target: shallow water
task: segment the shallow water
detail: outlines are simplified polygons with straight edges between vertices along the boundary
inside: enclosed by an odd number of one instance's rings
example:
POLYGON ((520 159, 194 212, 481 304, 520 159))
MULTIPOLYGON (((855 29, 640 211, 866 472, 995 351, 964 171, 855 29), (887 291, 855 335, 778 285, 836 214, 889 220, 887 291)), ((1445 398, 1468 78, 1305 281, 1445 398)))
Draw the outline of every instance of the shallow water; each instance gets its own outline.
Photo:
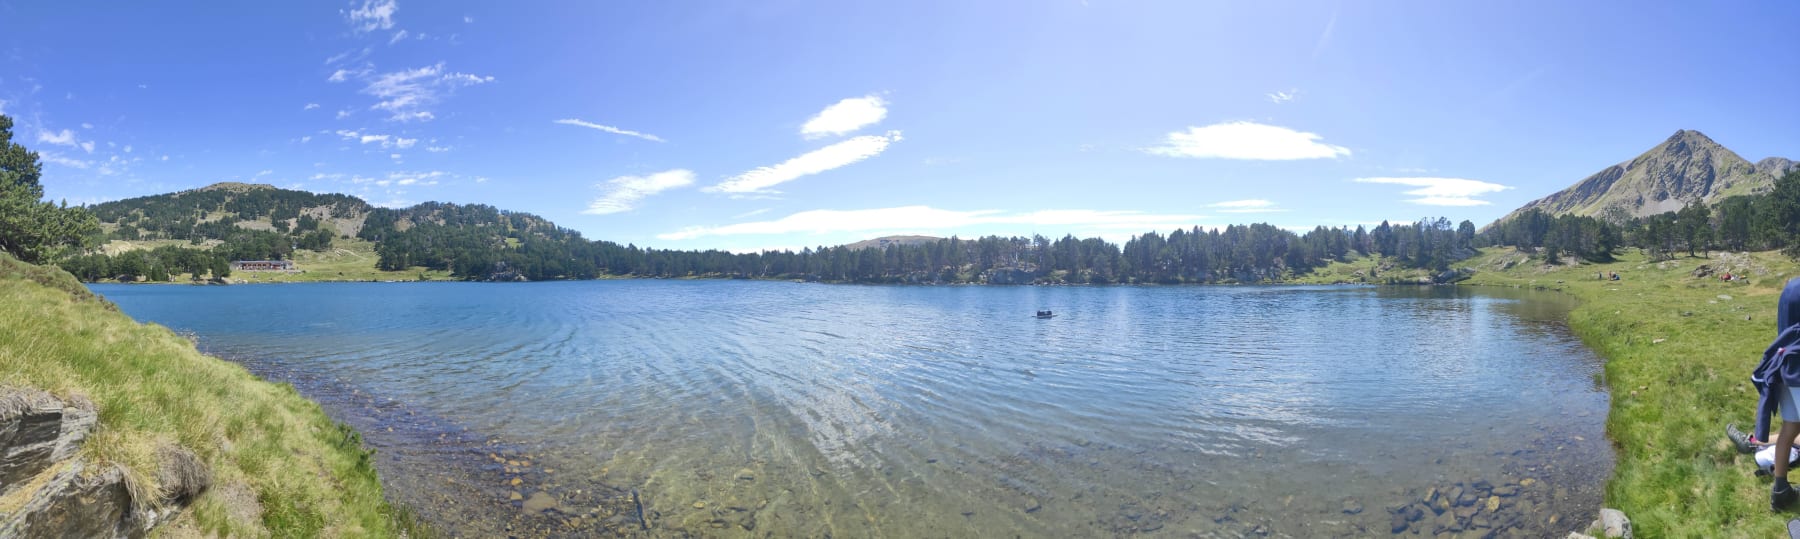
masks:
POLYGON ((1530 536, 1559 535, 1592 518, 1613 459, 1603 433, 1608 398, 1598 381, 1600 362, 1559 323, 1568 305, 1556 294, 1476 293, 1455 287, 879 287, 766 282, 637 280, 516 284, 364 283, 211 287, 94 285, 135 318, 196 334, 205 349, 297 386, 367 433, 396 496, 448 527, 476 532, 520 525, 530 535, 611 531, 660 534, 820 536, 1364 535, 1471 528, 1530 536), (1444 503, 1432 491, 1468 493, 1444 503), (633 488, 649 522, 636 519, 633 488), (1056 319, 1035 319, 1036 309, 1054 309, 1056 319))

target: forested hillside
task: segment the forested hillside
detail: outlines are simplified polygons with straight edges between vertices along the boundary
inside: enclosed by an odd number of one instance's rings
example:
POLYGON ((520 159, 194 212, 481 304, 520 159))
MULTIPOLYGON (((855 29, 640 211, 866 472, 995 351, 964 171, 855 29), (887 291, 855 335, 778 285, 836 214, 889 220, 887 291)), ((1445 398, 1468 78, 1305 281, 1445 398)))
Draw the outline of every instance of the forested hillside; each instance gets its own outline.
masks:
POLYGON ((1202 283, 1279 281, 1338 259, 1370 254, 1388 256, 1404 265, 1441 271, 1471 252, 1475 226, 1467 221, 1454 228, 1445 219, 1364 229, 1320 227, 1302 234, 1265 224, 1239 225, 1211 230, 1148 231, 1121 245, 1094 238, 1001 237, 929 239, 891 243, 884 248, 826 246, 798 251, 737 254, 721 251, 660 250, 589 239, 538 216, 486 206, 430 202, 403 209, 376 208, 350 195, 325 195, 246 184, 221 184, 197 190, 110 202, 90 208, 109 228, 102 240, 186 242, 111 255, 91 253, 66 259, 62 266, 86 280, 145 277, 164 281, 186 273, 195 279, 226 274, 228 260, 289 258, 295 249, 328 250, 334 240, 359 239, 373 243, 377 269, 385 271, 439 270, 467 280, 593 279, 605 276, 782 278, 841 282, 984 283, 1202 283))

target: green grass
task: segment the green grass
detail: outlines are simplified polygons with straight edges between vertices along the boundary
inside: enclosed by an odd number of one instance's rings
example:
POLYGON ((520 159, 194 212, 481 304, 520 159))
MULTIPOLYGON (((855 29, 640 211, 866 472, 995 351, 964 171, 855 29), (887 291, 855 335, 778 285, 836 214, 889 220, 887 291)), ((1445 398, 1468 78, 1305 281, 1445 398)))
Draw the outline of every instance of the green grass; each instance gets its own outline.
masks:
MULTIPOLYGON (((452 280, 451 272, 414 267, 401 271, 381 271, 376 269, 377 256, 372 242, 354 238, 335 238, 332 248, 319 252, 304 249, 293 252, 292 258, 300 272, 266 272, 234 271, 229 278, 234 282, 257 283, 356 281, 391 281, 452 280)), ((128 241, 114 240, 101 248, 109 255, 137 249, 152 249, 166 245, 209 248, 221 242, 210 240, 198 246, 179 240, 164 240, 128 241)), ((184 274, 175 278, 170 282, 183 283, 188 282, 184 274)))
POLYGON ((407 281, 426 280, 452 280, 449 271, 432 270, 416 267, 401 271, 381 271, 376 269, 377 256, 374 250, 374 244, 365 240, 337 238, 333 240, 333 247, 323 252, 300 250, 293 253, 292 259, 301 271, 297 273, 236 271, 230 277, 235 282, 316 282, 339 281, 407 281))
POLYGON ((262 381, 238 365, 200 354, 190 341, 160 326, 137 324, 58 269, 28 265, 0 253, 0 384, 40 388, 65 398, 84 397, 97 404, 100 425, 81 449, 91 462, 121 464, 136 492, 156 492, 157 448, 174 444, 191 450, 210 466, 213 484, 173 526, 224 536, 325 537, 394 537, 410 520, 387 505, 369 455, 354 432, 329 420, 318 405, 300 396, 291 386, 262 381))
POLYGON ((1753 460, 1732 450, 1723 437, 1724 426, 1731 421, 1749 428, 1758 396, 1747 378, 1775 333, 1776 299, 1786 279, 1800 274, 1800 265, 1776 253, 1713 253, 1711 258, 1681 258, 1656 264, 1637 254, 1624 254, 1615 262, 1546 267, 1510 249, 1489 249, 1480 257, 1461 263, 1481 270, 1466 284, 1544 288, 1572 294, 1582 301, 1569 315, 1570 328, 1606 360, 1605 376, 1613 397, 1606 429, 1617 450, 1617 467, 1606 489, 1606 505, 1626 511, 1640 537, 1783 537, 1785 520, 1800 515, 1772 513, 1768 508, 1768 482, 1753 477, 1753 460), (1746 283, 1691 274, 1701 263, 1750 277, 1746 283), (1596 273, 1617 271, 1621 281, 1599 281, 1596 273))
POLYGON ((1405 268, 1393 259, 1376 255, 1370 256, 1358 256, 1354 252, 1347 261, 1332 261, 1324 267, 1316 268, 1310 272, 1283 279, 1282 284, 1344 284, 1355 283, 1382 284, 1394 279, 1410 282, 1415 282, 1422 278, 1430 278, 1430 272, 1426 270, 1405 268))

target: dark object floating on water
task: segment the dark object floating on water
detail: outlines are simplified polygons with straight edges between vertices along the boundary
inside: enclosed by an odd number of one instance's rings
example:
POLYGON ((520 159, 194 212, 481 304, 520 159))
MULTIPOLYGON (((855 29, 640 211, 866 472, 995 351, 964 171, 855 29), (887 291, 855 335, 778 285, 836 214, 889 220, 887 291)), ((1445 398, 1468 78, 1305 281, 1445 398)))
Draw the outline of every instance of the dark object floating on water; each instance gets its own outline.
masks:
POLYGON ((1047 319, 1052 318, 1056 315, 1052 311, 1048 310, 1041 310, 1036 312, 1036 318, 1043 319, 1047 319))

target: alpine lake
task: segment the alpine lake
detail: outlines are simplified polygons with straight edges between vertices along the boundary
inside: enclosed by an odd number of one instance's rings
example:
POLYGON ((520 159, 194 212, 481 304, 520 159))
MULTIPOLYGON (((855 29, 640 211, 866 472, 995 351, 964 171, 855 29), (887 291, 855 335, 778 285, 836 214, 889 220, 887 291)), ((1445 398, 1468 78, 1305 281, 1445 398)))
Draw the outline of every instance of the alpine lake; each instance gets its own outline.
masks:
POLYGON ((364 434, 392 499, 456 536, 1084 537, 1134 535, 1180 537, 1357 537, 1376 534, 1558 537, 1594 518, 1614 457, 1603 431, 1608 405, 1600 361, 1562 323, 1571 300, 1554 293, 1438 287, 1173 286, 1147 287, 868 286, 720 280, 616 280, 536 283, 334 283, 234 286, 93 285, 128 314, 193 336, 204 350, 294 387, 364 434))

